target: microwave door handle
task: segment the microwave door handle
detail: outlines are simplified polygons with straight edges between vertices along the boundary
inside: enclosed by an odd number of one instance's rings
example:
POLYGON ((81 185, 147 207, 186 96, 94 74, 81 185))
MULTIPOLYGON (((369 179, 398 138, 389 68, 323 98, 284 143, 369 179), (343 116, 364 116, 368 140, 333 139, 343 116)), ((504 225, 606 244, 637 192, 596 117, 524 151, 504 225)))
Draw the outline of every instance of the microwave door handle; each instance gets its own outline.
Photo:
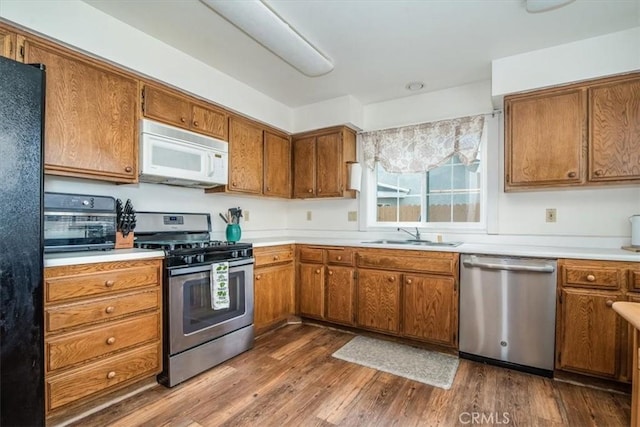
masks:
POLYGON ((209 163, 208 173, 208 177, 212 177, 213 176, 215 172, 214 167, 214 163, 213 154, 209 153, 207 155, 209 163))

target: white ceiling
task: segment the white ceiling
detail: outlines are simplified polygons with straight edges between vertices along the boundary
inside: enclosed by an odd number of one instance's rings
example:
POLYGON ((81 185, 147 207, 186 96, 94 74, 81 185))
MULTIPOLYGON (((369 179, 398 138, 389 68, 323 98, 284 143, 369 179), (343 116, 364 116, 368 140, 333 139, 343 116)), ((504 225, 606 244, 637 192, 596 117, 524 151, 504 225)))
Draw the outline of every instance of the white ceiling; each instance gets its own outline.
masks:
POLYGON ((325 76, 311 78, 301 74, 222 18, 198 0, 83 0, 89 4, 249 85, 259 91, 291 107, 296 107, 350 94, 365 104, 491 79, 491 60, 630 28, 640 25, 640 0, 578 0, 562 8, 543 13, 531 14, 526 12, 523 0, 264 0, 267 4, 334 62, 336 68, 325 76), (426 86, 421 92, 409 92, 404 88, 407 82, 424 81, 426 86))

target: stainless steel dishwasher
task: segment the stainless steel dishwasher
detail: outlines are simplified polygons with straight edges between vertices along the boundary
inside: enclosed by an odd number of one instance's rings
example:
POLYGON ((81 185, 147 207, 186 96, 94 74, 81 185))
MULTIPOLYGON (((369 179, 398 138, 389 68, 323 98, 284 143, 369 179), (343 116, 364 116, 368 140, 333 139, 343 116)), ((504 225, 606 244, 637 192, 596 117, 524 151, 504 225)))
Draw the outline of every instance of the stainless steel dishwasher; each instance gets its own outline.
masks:
POLYGON ((499 364, 547 376, 553 376, 554 361, 557 260, 479 255, 462 255, 460 275, 460 319, 459 342, 460 357, 499 364))

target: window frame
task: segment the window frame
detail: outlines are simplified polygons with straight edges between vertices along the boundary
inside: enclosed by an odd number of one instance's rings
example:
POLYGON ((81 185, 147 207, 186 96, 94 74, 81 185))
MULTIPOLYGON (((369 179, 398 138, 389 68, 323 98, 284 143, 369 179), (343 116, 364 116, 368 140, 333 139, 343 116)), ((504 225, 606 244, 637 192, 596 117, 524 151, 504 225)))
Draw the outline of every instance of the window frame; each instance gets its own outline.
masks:
MULTIPOLYGON (((409 228, 417 228, 431 232, 491 233, 491 226, 495 221, 493 217, 496 211, 492 204, 497 202, 496 190, 488 184, 495 182, 498 172, 498 146, 501 135, 498 130, 499 118, 488 116, 485 125, 479 151, 481 180, 480 187, 481 191, 480 204, 480 222, 465 222, 377 222, 377 184, 376 171, 368 168, 363 168, 362 190, 360 197, 360 212, 364 213, 359 227, 361 231, 395 231, 398 227, 409 228), (493 157, 489 158, 489 153, 493 153, 493 157)), ((426 192, 422 192, 421 199, 422 206, 425 205, 426 192)))

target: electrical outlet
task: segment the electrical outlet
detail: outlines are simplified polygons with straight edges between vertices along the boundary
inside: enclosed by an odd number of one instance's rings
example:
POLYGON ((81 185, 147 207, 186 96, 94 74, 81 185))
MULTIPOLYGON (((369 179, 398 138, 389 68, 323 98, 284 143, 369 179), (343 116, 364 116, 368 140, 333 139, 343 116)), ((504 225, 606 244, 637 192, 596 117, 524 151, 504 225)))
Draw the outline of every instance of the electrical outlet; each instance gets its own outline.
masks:
POLYGON ((307 221, 311 221, 312 219, 312 211, 307 211, 306 214, 306 219, 307 221))
POLYGON ((348 211, 348 220, 349 222, 353 222, 357 221, 357 211, 348 211))
POLYGON ((557 210, 554 208, 547 208, 546 211, 546 222, 551 223, 555 223, 557 219, 557 210))
POLYGON ((245 222, 248 222, 250 219, 250 215, 249 211, 245 210, 244 212, 243 210, 243 218, 245 222))

